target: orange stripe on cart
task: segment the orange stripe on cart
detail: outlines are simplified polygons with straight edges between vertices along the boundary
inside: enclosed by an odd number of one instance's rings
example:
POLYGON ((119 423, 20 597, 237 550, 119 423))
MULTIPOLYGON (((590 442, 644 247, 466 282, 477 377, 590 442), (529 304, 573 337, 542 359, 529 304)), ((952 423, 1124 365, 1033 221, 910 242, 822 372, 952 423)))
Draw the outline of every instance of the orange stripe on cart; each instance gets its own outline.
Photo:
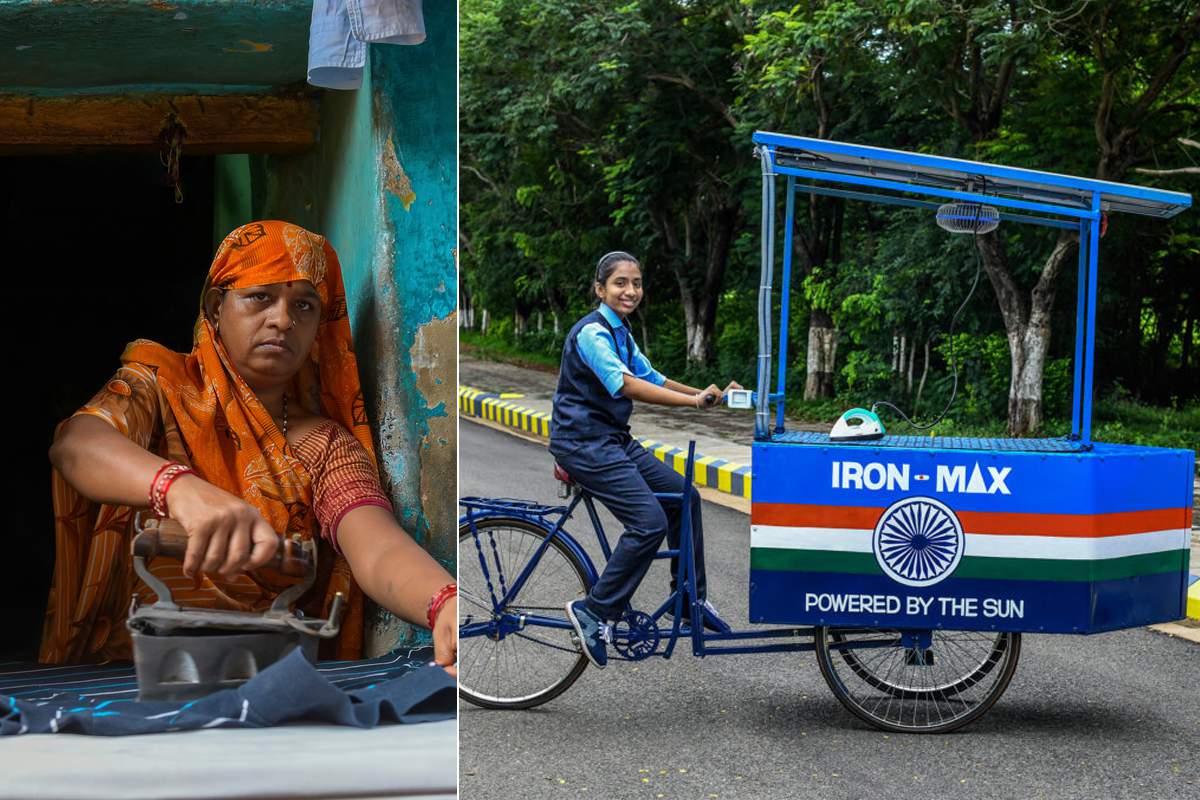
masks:
MULTIPOLYGON (((1090 515, 955 511, 965 532, 979 534, 1014 535, 1034 535, 1094 538, 1166 530, 1191 528, 1191 510, 1187 507, 1090 515)), ((810 527, 872 529, 885 509, 881 507, 869 507, 766 503, 753 503, 751 517, 752 524, 791 527, 810 527)))

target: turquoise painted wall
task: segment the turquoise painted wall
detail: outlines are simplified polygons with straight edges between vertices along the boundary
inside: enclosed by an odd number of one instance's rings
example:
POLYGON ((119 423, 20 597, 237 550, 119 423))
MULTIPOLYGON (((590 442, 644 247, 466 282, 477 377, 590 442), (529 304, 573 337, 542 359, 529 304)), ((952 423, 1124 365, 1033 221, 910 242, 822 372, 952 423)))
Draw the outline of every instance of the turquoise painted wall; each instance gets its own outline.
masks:
MULTIPOLYGON (((455 4, 429 3, 425 6, 427 41, 417 46, 372 45, 363 87, 355 92, 323 92, 318 147, 302 156, 218 156, 218 237, 249 218, 285 218, 328 236, 343 266, 355 345, 386 484, 402 525, 453 573, 456 548, 456 444, 454 391, 457 382, 456 295, 456 71, 457 37, 455 4)), ((418 636, 386 614, 377 613, 371 617, 368 644, 377 652, 418 636)))
POLYGON ((136 93, 217 94, 265 92, 305 81, 311 0, 51 0, 0 0, 0 82, 6 92, 44 97, 136 93))

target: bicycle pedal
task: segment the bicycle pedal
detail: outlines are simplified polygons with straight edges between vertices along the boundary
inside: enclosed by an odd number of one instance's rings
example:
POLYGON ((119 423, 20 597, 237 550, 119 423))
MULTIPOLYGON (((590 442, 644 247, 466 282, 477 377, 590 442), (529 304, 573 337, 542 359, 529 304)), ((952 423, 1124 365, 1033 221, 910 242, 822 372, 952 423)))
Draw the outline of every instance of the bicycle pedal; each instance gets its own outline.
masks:
POLYGON ((910 648, 905 651, 905 660, 906 666, 934 666, 934 655, 932 649, 926 649, 922 651, 917 648, 910 648))
POLYGON ((583 649, 578 634, 572 632, 570 635, 570 640, 575 649, 581 652, 583 649))

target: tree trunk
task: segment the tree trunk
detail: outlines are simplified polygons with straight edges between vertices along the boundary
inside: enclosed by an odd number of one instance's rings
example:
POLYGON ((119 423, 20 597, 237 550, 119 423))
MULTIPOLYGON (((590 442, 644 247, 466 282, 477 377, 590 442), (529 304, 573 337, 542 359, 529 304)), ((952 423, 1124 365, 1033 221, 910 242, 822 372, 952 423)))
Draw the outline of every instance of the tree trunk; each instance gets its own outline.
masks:
POLYGON ((713 318, 715 310, 715 302, 709 302, 709 298, 698 297, 696 292, 685 291, 682 298, 684 308, 687 344, 687 359, 690 366, 701 367, 710 363, 713 355, 713 318))
MULTIPOLYGON (((809 275, 819 270, 823 281, 834 280, 833 266, 840 260, 845 204, 839 198, 825 203, 817 195, 811 195, 809 207, 809 230, 799 229, 797 237, 809 275)), ((838 333, 831 315, 826 309, 812 308, 810 315, 810 325, 808 335, 807 370, 804 398, 808 400, 832 397, 834 393, 834 377, 838 333)), ((899 367, 903 369, 903 352, 899 367)))
POLYGON ((1026 301, 1009 272, 1001 240, 993 233, 977 237, 977 241, 982 261, 1000 306, 1009 345, 1012 370, 1008 403, 1008 431, 1010 436, 1028 436, 1037 433, 1043 421, 1043 371, 1050 340, 1056 276, 1077 238, 1074 233, 1064 231, 1059 235, 1053 250, 1044 263, 1036 284, 1026 301))
POLYGON ((1010 384, 1008 428, 1012 436, 1025 436, 1035 434, 1040 429, 1043 419, 1043 370, 1050 339, 1049 325, 1040 326, 1028 325, 1018 335, 1009 337, 1013 373, 1010 384))
POLYGON ((487 335, 489 328, 489 313, 487 308, 482 309, 481 332, 483 335, 487 335))
POLYGON ((924 342, 923 361, 923 367, 913 406, 913 415, 916 416, 929 370, 930 352, 930 342, 928 338, 924 342))
POLYGON ((829 314, 821 309, 815 309, 811 312, 808 336, 807 369, 804 399, 809 400, 832 397, 834 393, 834 371, 838 333, 829 314))
POLYGON ((909 350, 909 355, 907 367, 906 384, 906 390, 910 396, 913 388, 913 379, 914 365, 916 349, 915 340, 909 350))
POLYGON ((659 213, 653 217, 664 238, 668 252, 672 255, 671 264, 680 288, 680 299, 684 310, 687 342, 687 360, 690 367, 702 369, 712 364, 716 312, 733 237, 740 215, 739 207, 733 206, 714 209, 697 221, 684 214, 682 218, 682 239, 669 214, 659 213), (699 248, 703 246, 703 263, 697 266, 695 253, 699 248), (697 231, 702 232, 700 244, 695 241, 697 231))
POLYGON ((1181 373, 1186 377, 1189 373, 1189 368, 1190 358, 1193 336, 1193 316, 1189 313, 1186 318, 1182 342, 1181 363, 1181 373))

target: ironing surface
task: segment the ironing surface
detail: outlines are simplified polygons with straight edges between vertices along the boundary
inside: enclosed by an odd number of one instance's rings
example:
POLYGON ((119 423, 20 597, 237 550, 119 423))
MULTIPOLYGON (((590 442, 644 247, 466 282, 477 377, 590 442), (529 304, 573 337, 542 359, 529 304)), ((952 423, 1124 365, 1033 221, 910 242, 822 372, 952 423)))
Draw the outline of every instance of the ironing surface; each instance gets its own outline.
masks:
POLYGON ((240 800, 287 797, 311 800, 456 798, 456 721, 447 720, 419 725, 390 725, 367 729, 300 723, 264 729, 217 729, 183 732, 167 736, 113 737, 71 735, 11 737, 0 746, 0 800, 59 800, 85 797, 91 800, 240 800))
POLYGON ((909 436, 887 435, 879 439, 855 441, 831 441, 829 434, 809 431, 788 431, 771 435, 771 443, 818 445, 841 447, 878 447, 987 451, 1063 453, 1080 452, 1090 448, 1082 442, 1061 438, 992 438, 909 436))
POLYGON ((133 667, 55 667, 33 666, 0 672, 0 735, 39 732, 74 732, 109 736, 219 727, 257 728, 305 720, 367 728, 386 722, 425 722, 453 718, 455 711, 455 682, 442 668, 427 666, 434 656, 432 647, 402 649, 377 659, 311 665, 297 650, 236 689, 221 690, 196 701, 139 701, 133 667))

